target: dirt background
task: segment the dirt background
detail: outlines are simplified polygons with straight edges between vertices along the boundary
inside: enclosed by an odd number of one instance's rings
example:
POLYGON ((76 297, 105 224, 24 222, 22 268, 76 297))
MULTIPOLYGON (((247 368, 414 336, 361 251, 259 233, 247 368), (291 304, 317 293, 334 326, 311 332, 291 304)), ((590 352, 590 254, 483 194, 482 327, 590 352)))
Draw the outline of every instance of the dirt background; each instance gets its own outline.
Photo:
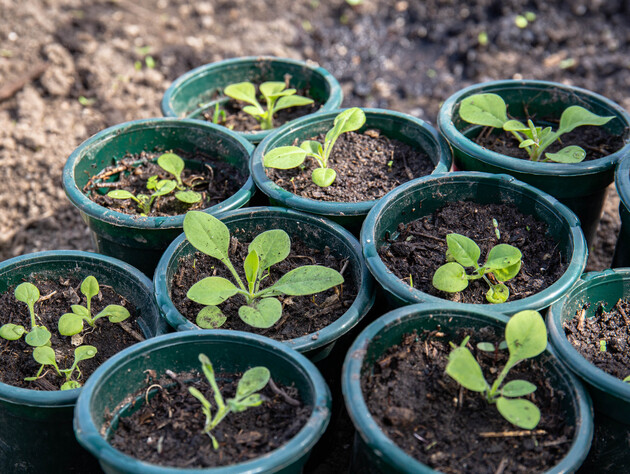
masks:
MULTIPOLYGON (((72 150, 94 133, 122 121, 160 116, 159 101, 171 82, 186 71, 209 62, 242 55, 272 55, 311 60, 328 69, 341 82, 345 95, 344 106, 377 106, 406 112, 435 124, 439 105, 453 92, 475 82, 507 78, 539 78, 580 86, 605 95, 630 110, 630 0, 475 0, 366 0, 354 9, 341 0, 264 0, 221 0, 192 2, 159 0, 0 0, 0 240, 0 259, 44 249, 92 249, 86 227, 65 197, 61 184, 61 169, 72 150), (536 19, 524 28, 516 27, 515 17, 528 11, 536 14, 536 19)), ((617 199, 612 191, 589 268, 608 267, 618 228, 617 199)))

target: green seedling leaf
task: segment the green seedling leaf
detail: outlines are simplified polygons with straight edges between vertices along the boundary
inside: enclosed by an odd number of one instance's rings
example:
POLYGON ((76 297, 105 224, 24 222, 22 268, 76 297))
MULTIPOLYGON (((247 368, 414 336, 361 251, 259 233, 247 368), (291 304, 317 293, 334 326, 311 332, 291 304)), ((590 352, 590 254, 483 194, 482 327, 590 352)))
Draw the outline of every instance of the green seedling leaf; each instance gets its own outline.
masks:
POLYGON ((446 236, 446 241, 450 255, 461 265, 465 267, 476 267, 481 253, 479 248, 475 242, 469 238, 459 234, 451 233, 446 236))
POLYGON ((477 392, 485 392, 490 388, 482 373, 481 368, 470 351, 466 347, 460 346, 450 352, 446 369, 446 373, 461 385, 469 390, 477 392))
POLYGON ((83 318, 75 313, 64 313, 60 318, 58 322, 58 330, 61 335, 68 336, 72 336, 79 333, 83 330, 83 318))
POLYGON ((204 305, 218 305, 236 294, 239 290, 232 282, 222 277, 206 277, 193 285, 187 292, 187 297, 197 303, 204 305))
POLYGON ((243 399, 263 389, 267 384, 270 378, 270 371, 265 367, 259 366, 250 369, 245 372, 237 385, 236 398, 239 399, 243 399))
POLYGON ((600 116, 593 113, 580 106, 571 106, 564 110, 561 116, 559 127, 557 132, 559 135, 567 133, 580 126, 589 125, 600 126, 605 124, 615 117, 613 116, 600 116))
POLYGON ((248 408, 259 406, 263 403, 263 400, 259 394, 254 394, 242 399, 237 401, 236 399, 229 399, 227 403, 231 411, 236 412, 240 412, 244 411, 248 408))
POLYGON ((506 121, 508 121, 506 104, 502 98, 495 94, 478 94, 464 98, 460 106, 459 113, 462 119, 470 123, 498 128, 501 128, 506 121))
POLYGON ((560 163, 578 163, 583 161, 587 153, 579 146, 572 145, 565 147, 556 153, 545 153, 545 157, 552 161, 560 163))
POLYGON ((23 326, 10 323, 3 325, 0 329, 0 337, 11 341, 20 339, 25 332, 25 328, 23 326))
POLYGON ((60 389, 61 391, 69 390, 78 388, 82 387, 80 383, 76 381, 71 380, 63 383, 60 389))
POLYGON ((256 301, 249 305, 244 305, 239 308, 239 317, 246 323, 251 326, 258 328, 268 328, 274 325, 280 318, 282 314, 282 304, 276 298, 268 297, 256 301))
POLYGON ((317 265, 306 265, 292 270, 281 277, 271 288, 274 294, 299 295, 308 295, 318 293, 343 283, 344 279, 340 273, 333 269, 317 265))
POLYGON ((86 277, 82 283, 80 289, 81 291, 86 297, 89 300, 98 294, 99 290, 99 286, 98 282, 95 277, 90 275, 91 276, 86 277))
MULTIPOLYGON (((285 83, 278 81, 268 81, 260 84, 259 88, 261 93, 266 97, 281 96, 285 88, 285 83)), ((295 89, 289 89, 284 92, 290 94, 295 93, 295 89)))
POLYGON ((54 351, 51 347, 45 346, 36 347, 33 351, 33 356, 34 360, 40 364, 45 365, 51 365, 56 366, 56 355, 54 351))
POLYGON ((454 262, 450 262, 443 265, 437 269, 433 277, 432 282, 433 286, 439 290, 452 293, 461 291, 468 287, 468 280, 466 277, 465 269, 458 263, 454 262))
POLYGON ((258 255, 256 251, 252 249, 248 254, 244 261, 244 270, 250 293, 254 292, 255 285, 258 275, 260 263, 258 255))
POLYGON ((222 326, 226 322, 227 318, 217 306, 210 305, 203 308, 198 314, 196 319, 196 323, 200 328, 207 329, 216 329, 222 326))
POLYGON ((19 285, 15 288, 14 295, 17 300, 27 304, 28 306, 32 307, 39 298, 40 297, 40 293, 36 286, 28 282, 24 282, 19 285))
POLYGON ((497 408, 503 417, 511 423, 523 429, 531 430, 537 426, 540 420, 540 411, 532 402, 522 399, 510 399, 502 397, 497 398, 497 408))
POLYGON ((519 148, 527 148, 525 147, 536 145, 536 142, 532 139, 526 139, 519 144, 519 148))
POLYGON ((316 168, 312 173, 312 179, 314 183, 321 187, 326 187, 332 185, 336 178, 336 174, 335 170, 328 168, 316 168))
POLYGON ((175 194, 175 197, 180 201, 184 202, 188 204, 192 204, 202 201, 202 195, 194 191, 187 190, 189 191, 180 191, 175 194))
POLYGON ((138 199, 130 192, 126 190, 112 190, 107 193, 107 196, 114 199, 122 199, 120 200, 128 199, 132 199, 136 201, 138 201, 138 199))
POLYGON ((523 262, 519 261, 515 264, 501 269, 497 269, 492 272, 495 276, 498 281, 501 282, 509 281, 517 275, 521 268, 522 263, 523 262))
POLYGON ((274 148, 266 154, 263 159, 263 164, 265 167, 279 169, 289 169, 294 168, 302 164, 306 158, 307 154, 302 148, 294 146, 284 146, 282 147, 274 148))
POLYGON ((174 180, 160 180, 156 185, 156 191, 151 197, 152 200, 158 197, 166 195, 170 193, 175 189, 177 185, 174 180))
POLYGON ((256 107, 260 112, 264 112, 263 111, 258 102, 256 98, 256 92, 255 87, 252 83, 248 82, 242 82, 229 85, 223 90, 224 94, 236 100, 239 100, 250 104, 256 107))
POLYGON ((216 218, 208 214, 198 211, 190 211, 185 215, 183 226, 185 234, 190 243, 198 250, 225 263, 229 258, 229 249, 230 237, 228 228, 220 221, 216 218))
POLYGON ((316 141, 308 140, 301 143, 300 148, 305 151, 310 155, 318 158, 323 156, 324 152, 321 143, 316 141))
POLYGON ((40 326, 36 326, 27 334, 25 338, 25 342, 29 345, 34 347, 38 347, 46 345, 50 339, 51 335, 47 328, 40 326))
POLYGON ((517 120, 507 120, 504 124, 503 122, 502 128, 506 131, 531 132, 529 127, 521 122, 517 120))
POLYGON ((181 174, 185 167, 184 160, 176 154, 172 153, 164 153, 157 158, 157 164, 163 169, 173 175, 176 179, 179 185, 181 186, 181 174))
POLYGON ((509 290, 506 285, 501 283, 490 287, 486 294, 487 301, 493 304, 498 304, 506 302, 509 296, 509 290))
MULTIPOLYGON (((357 130, 365 124, 366 118, 365 113, 360 108, 352 107, 338 114, 333 123, 335 132, 335 138, 344 133, 357 130)), ((325 141, 329 141, 328 133, 327 135, 325 141)))
POLYGON ((243 110, 246 113, 255 117, 259 117, 264 114, 264 113, 261 108, 251 105, 250 105, 243 107, 242 111, 243 110))
POLYGON ((91 320, 91 314, 89 310, 85 307, 81 305, 71 305, 72 313, 73 313, 83 318, 90 318, 91 320))
POLYGON ((128 310, 122 306, 118 305, 108 305, 100 312, 96 315, 94 319, 102 317, 108 317, 108 320, 112 323, 118 323, 123 321, 129 318, 130 314, 128 310))
POLYGON ((488 255, 487 260, 484 266, 487 270, 493 272, 499 269, 505 269, 513 266, 521 261, 522 255, 519 249, 507 244, 498 244, 491 249, 488 255))
POLYGON ((534 392, 537 387, 533 384, 527 381, 523 380, 514 380, 509 382, 508 382, 503 386, 501 390, 501 394, 505 397, 519 397, 527 395, 534 392))
POLYGON ((526 310, 518 313, 511 317, 506 326, 505 337, 510 354, 510 359, 521 360, 535 357, 544 351, 547 345, 547 336, 546 327, 544 321, 538 312, 531 310, 526 310))
MULTIPOLYGON (((291 107, 309 105, 314 102, 312 99, 300 96, 294 95, 289 95, 291 96, 280 97, 277 102, 274 108, 274 112, 291 107)), ((294 92, 295 92, 295 89, 289 89, 294 92)))
POLYGON ((495 352, 495 348, 494 344, 487 342, 481 342, 476 345, 476 347, 480 350, 486 352, 495 352))
POLYGON ((282 261, 289 255, 291 247, 290 238, 288 234, 284 231, 279 229, 275 229, 264 232, 256 236, 249 245, 248 252, 255 251, 260 259, 260 269, 267 269, 273 265, 282 261))
POLYGON ((74 353, 75 363, 85 360, 93 358, 98 352, 96 347, 89 345, 83 345, 85 346, 80 346, 75 349, 74 353))

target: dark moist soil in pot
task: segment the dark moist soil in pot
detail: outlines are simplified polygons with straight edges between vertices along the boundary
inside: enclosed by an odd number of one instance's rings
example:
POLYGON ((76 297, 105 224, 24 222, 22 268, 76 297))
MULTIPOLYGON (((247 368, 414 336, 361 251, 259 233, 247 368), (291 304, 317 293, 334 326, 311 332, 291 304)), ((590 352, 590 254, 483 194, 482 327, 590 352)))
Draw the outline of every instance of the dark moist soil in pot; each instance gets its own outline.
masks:
POLYGON ((605 311, 601 305, 593 317, 585 317, 585 309, 579 310, 574 318, 564 321, 563 326, 567 338, 580 354, 597 367, 622 380, 630 375, 630 300, 619 300, 610 311, 605 311), (604 350, 600 341, 605 341, 604 350))
MULTIPOLYGON (((186 187, 201 194, 202 201, 192 204, 185 203, 175 198, 175 192, 156 198, 148 216, 173 216, 183 214, 190 210, 204 209, 221 202, 232 196, 243 186, 247 178, 237 169, 227 163, 215 160, 211 157, 201 153, 188 154, 178 150, 171 151, 186 160, 202 162, 204 166, 199 171, 186 167, 182 173, 182 180, 186 187)), ((131 215, 142 215, 137 203, 131 199, 114 199, 107 196, 108 191, 120 189, 130 191, 133 195, 144 194, 151 195, 154 191, 147 189, 146 185, 150 176, 158 176, 158 179, 175 179, 174 176, 162 169, 156 162, 161 153, 143 153, 128 155, 116 163, 107 167, 89 180, 83 190, 90 199, 100 205, 109 209, 131 215)))
MULTIPOLYGON (((64 313, 71 312, 71 305, 76 304, 86 306, 86 298, 80 291, 81 280, 73 277, 65 278, 52 278, 41 273, 28 280, 40 290, 40 298, 35 305, 35 312, 40 325, 45 326, 51 333, 51 346, 55 350, 57 363, 60 369, 70 368, 74 360, 74 350, 79 345, 94 345, 98 351, 95 357, 78 363, 83 377, 77 380, 82 384, 108 358, 125 348, 144 339, 140 328, 135 321, 136 309, 123 297, 117 294, 111 287, 101 284, 99 294, 91 299, 92 314, 95 315, 108 305, 115 304, 123 306, 129 310, 131 316, 123 322, 114 324, 109 322, 107 318, 98 318, 93 329, 84 321, 84 330, 80 335, 83 341, 79 343, 79 336, 68 337, 60 335, 57 328, 58 320, 64 313)), ((65 376, 59 377, 51 366, 46 366, 42 373, 43 377, 35 381, 25 383, 24 378, 35 376, 41 365, 32 358, 33 347, 27 345, 23 337, 15 341, 10 341, 0 338, 0 381, 13 386, 37 390, 58 390, 65 381, 65 376)), ((15 285, 0 295, 0 325, 8 323, 20 324, 28 330, 31 324, 28 306, 14 298, 15 285)), ((76 370, 72 378, 77 381, 76 370)))
MULTIPOLYGON (((245 303, 245 298, 237 294, 219 306, 228 319, 221 328, 245 331, 261 334, 277 340, 287 340, 314 333, 331 324, 344 314, 354 301, 357 294, 357 285, 350 271, 345 270, 349 261, 334 256, 328 247, 321 250, 311 248, 293 235, 291 241, 291 252, 285 260, 271 267, 269 277, 265 279, 261 289, 271 285, 287 272, 304 265, 322 265, 341 272, 345 280, 342 285, 311 296, 278 296, 283 305, 283 313, 281 319, 269 329, 260 329, 252 327, 243 322, 238 315, 238 308, 245 303)), ((181 259, 171 285, 171 299, 179 312, 194 323, 198 313, 204 307, 188 299, 185 295, 193 284, 208 276, 220 276, 233 281, 228 269, 218 260, 197 251, 194 255, 181 259)), ((239 242, 237 232, 233 232, 230 249, 230 259, 242 280, 246 281, 242 269, 249 242, 239 242)))
MULTIPOLYGON (((566 146, 573 145, 579 146, 587 152, 584 161, 594 160, 612 154, 624 146, 624 137, 617 135, 612 135, 603 128, 595 126, 581 126, 560 137, 561 141, 556 141, 546 149, 544 153, 555 153, 566 146)), ((509 132, 500 131, 493 134, 493 127, 486 127, 474 141, 481 146, 501 154, 522 159, 529 160, 529 156, 524 148, 519 148, 519 141, 509 132)), ((553 123, 552 130, 556 130, 558 125, 553 123)), ((544 159, 544 154, 540 159, 544 159)))
MULTIPOLYGON (((188 392, 188 387, 192 386, 198 389, 212 405, 212 414, 217 411, 212 390, 204 376, 197 374, 178 374, 177 379, 186 383, 175 383, 172 378, 163 378, 158 382, 161 388, 152 385, 149 404, 144 403, 146 388, 137 394, 143 405, 130 416, 119 418, 120 423, 109 442, 113 447, 137 459, 154 464, 192 469, 241 463, 263 455, 280 447, 293 438, 306 423, 313 409, 302 404, 297 389, 276 384, 276 391, 272 390, 269 383, 260 393, 266 398, 262 405, 237 413, 230 413, 212 431, 220 446, 217 451, 213 450, 211 439, 203 432, 205 420, 200 402, 188 392)), ((237 382, 241 375, 218 373, 216 379, 225 401, 235 395, 237 382)))
MULTIPOLYGON (((440 472, 503 473, 541 472, 556 464, 569 450, 575 429, 565 424, 567 416, 559 402, 565 395, 552 387, 546 377, 546 371, 538 361, 524 361, 509 372, 506 380, 523 379, 535 384, 537 388, 531 399, 541 411, 541 421, 533 431, 522 430, 505 420, 493 405, 489 404, 481 394, 465 390, 445 373, 448 355, 452 349, 443 333, 437 331, 424 332, 419 338, 417 334, 404 335, 400 345, 391 347, 373 366, 373 376, 366 370, 361 379, 363 393, 370 412, 386 435, 410 455, 440 472)), ((493 381, 505 364, 509 354, 505 351, 490 353, 477 350, 476 343, 484 341, 498 344, 501 338, 497 338, 493 328, 483 328, 473 334, 468 330, 458 330, 454 342, 459 344, 467 334, 472 336, 468 346, 481 366, 487 381, 493 381)))
MULTIPOLYGON (((435 289, 432 284, 433 275, 440 266, 446 263, 446 234, 457 233, 473 239, 481 249, 480 266, 484 262, 490 249, 501 242, 518 248, 522 254, 522 266, 517 276, 504 284, 509 288, 509 301, 521 299, 540 292, 560 278, 568 266, 556 243, 548 234, 546 224, 535 220, 533 216, 522 214, 514 205, 496 204, 479 204, 471 202, 457 202, 448 204, 429 215, 408 224, 400 224, 398 228, 399 235, 379 248, 378 252, 387 267, 399 278, 409 285, 410 274, 414 288, 437 297, 465 303, 488 303, 485 297, 489 287, 483 279, 470 281, 468 287, 461 292, 449 294, 435 289), (497 221, 501 239, 496 237, 493 220, 497 221)), ((471 274, 473 268, 468 268, 466 273, 471 274)))
MULTIPOLYGON (((307 157, 304 169, 297 168, 286 170, 266 168, 267 176, 284 189, 305 198, 323 201, 348 202, 360 202, 378 199, 397 186, 412 179, 430 174, 436 168, 428 155, 398 140, 386 137, 377 130, 368 130, 364 133, 350 132, 342 134, 333 147, 328 166, 336 171, 337 175, 334 183, 330 186, 322 188, 313 183, 311 177, 312 171, 319 167, 314 159, 307 157)), ((323 144, 325 134, 312 138, 323 144)))

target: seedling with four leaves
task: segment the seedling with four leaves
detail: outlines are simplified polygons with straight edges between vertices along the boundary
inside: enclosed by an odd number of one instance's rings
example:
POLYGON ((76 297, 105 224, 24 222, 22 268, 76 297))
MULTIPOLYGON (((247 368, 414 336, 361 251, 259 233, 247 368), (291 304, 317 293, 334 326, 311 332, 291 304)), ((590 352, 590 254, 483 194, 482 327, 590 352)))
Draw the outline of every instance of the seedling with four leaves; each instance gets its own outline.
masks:
POLYGON ((452 233, 445 236, 448 248, 446 254, 448 262, 437 269, 432 280, 433 286, 439 290, 451 293, 463 291, 468 285, 468 281, 483 278, 488 284, 490 288, 486 294, 487 301, 491 303, 502 303, 508 300, 509 290, 503 282, 510 280, 517 275, 521 267, 521 261, 522 255, 519 249, 508 244, 498 244, 489 251, 486 261, 481 267, 478 262, 481 252, 479 247, 472 239, 456 233, 452 233), (473 267, 473 274, 467 274, 465 267, 473 267), (487 277, 490 273, 499 283, 494 283, 487 277))
POLYGON ((544 151, 564 134, 568 133, 578 127, 586 125, 602 126, 615 117, 613 116, 599 116, 579 106, 571 106, 564 110, 561 116, 558 129, 554 132, 551 127, 537 127, 529 118, 526 125, 517 120, 509 119, 507 115, 507 108, 503 98, 496 94, 487 93, 469 96, 462 100, 459 111, 460 118, 470 123, 497 128, 501 128, 516 137, 519 142, 519 147, 525 149, 532 161, 568 163, 577 163, 584 160, 586 153, 581 147, 574 145, 567 146, 555 153, 545 153, 543 158, 544 151))
POLYGON ((256 96, 256 86, 250 82, 242 82, 228 85, 223 91, 225 95, 235 100, 244 102, 251 105, 244 106, 243 111, 254 117, 260 124, 261 130, 268 130, 274 128, 273 121, 274 114, 280 110, 292 107, 308 105, 314 102, 311 98, 296 95, 296 89, 288 87, 285 82, 273 81, 261 83, 259 87, 261 93, 266 103, 266 109, 260 104, 256 96))
POLYGON ((186 214, 183 225, 185 234, 190 243, 198 250, 221 261, 228 269, 237 285, 225 278, 216 276, 207 277, 194 284, 187 292, 187 298, 205 306, 198 314, 196 320, 197 325, 203 328, 217 328, 223 325, 227 318, 217 305, 236 295, 241 295, 246 302, 238 310, 239 317, 248 325, 259 328, 269 328, 279 320, 282 314, 282 303, 276 297, 282 295, 309 295, 321 292, 343 283, 344 279, 340 273, 333 269, 317 265, 308 265, 296 268, 281 276, 273 285, 261 289, 261 282, 269 276, 269 267, 282 261, 289 255, 291 245, 290 238, 287 233, 280 229, 266 231, 255 237, 248 247, 248 254, 243 263, 243 267, 247 285, 244 284, 229 258, 230 236, 228 228, 220 221, 211 215, 197 211, 191 211, 186 214))
POLYGON ((55 351, 51 347, 45 346, 35 348, 33 352, 33 358, 41 365, 35 377, 26 377, 24 381, 32 381, 36 380, 40 377, 43 370, 46 365, 51 365, 60 377, 65 375, 66 379, 59 390, 67 390, 81 387, 81 384, 76 380, 72 380, 72 375, 75 370, 78 372, 77 378, 81 378, 82 374, 78 366, 79 362, 92 358, 96 355, 97 351, 96 347, 89 345, 84 345, 76 348, 74 352, 74 361, 70 368, 61 370, 57 364, 55 351))
POLYGON ((263 400, 260 394, 256 393, 264 388, 270 380, 270 372, 266 367, 260 366, 252 368, 246 371, 238 382, 235 398, 229 398, 225 402, 216 381, 212 364, 205 354, 199 354, 199 360, 202 365, 202 369, 212 389, 217 411, 213 417, 211 404, 199 390, 194 387, 189 387, 189 392, 202 403, 202 411, 206 418, 204 432, 211 438, 213 447, 216 451, 219 447, 218 441, 211 432, 230 412, 242 412, 249 408, 261 405, 263 400))
MULTIPOLYGON (((49 344, 51 336, 49 330, 45 327, 37 324, 37 315, 33 307, 40 297, 40 292, 36 286, 28 282, 24 282, 17 286, 14 292, 15 298, 27 305, 30 315, 31 327, 25 337, 25 341, 29 346, 38 347, 49 344)), ((0 327, 0 337, 9 340, 18 340, 27 330, 21 325, 9 323, 0 327)))
POLYGON ((484 394, 487 401, 492 404, 496 404, 498 411, 506 420, 520 428, 530 430, 534 429, 540 421, 540 411, 531 401, 521 398, 532 393, 536 390, 536 386, 526 380, 512 380, 504 384, 503 383, 510 370, 524 360, 535 357, 543 352, 547 345, 547 333, 544 321, 538 312, 530 310, 525 310, 514 315, 506 325, 505 334, 505 340, 509 353, 508 361, 492 385, 489 385, 483 375, 481 368, 470 351, 467 347, 469 336, 464 339, 459 347, 451 342, 453 350, 449 355, 446 373, 466 389, 484 394))

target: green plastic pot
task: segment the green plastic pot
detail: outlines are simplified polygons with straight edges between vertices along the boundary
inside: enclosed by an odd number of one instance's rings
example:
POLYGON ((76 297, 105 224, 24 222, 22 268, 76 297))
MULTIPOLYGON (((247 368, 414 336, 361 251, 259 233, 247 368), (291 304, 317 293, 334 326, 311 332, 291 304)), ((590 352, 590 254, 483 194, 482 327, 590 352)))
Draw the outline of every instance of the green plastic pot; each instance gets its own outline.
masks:
MULTIPOLYGON (((184 215, 151 217, 134 216, 110 210, 91 201, 82 191, 89 178, 128 154, 172 150, 191 153, 202 152, 232 165, 245 176, 249 176, 248 161, 254 147, 250 143, 224 128, 200 121, 165 118, 158 118, 128 122, 111 127, 96 134, 81 144, 69 157, 63 171, 63 185, 69 199, 79 210, 83 219, 88 224, 96 251, 126 261, 151 276, 164 250, 182 231, 184 215)), ((233 195, 224 201, 208 208, 203 211, 212 214, 241 207, 248 203, 255 190, 252 178, 248 177, 244 185, 233 195)), ((187 167, 200 168, 202 164, 195 161, 187 161, 187 167)))
MULTIPOLYGON (((252 156, 250 167, 253 178, 258 188, 268 196, 272 205, 278 205, 326 217, 335 221, 357 234, 366 215, 378 200, 356 202, 335 202, 319 201, 302 197, 284 189, 267 177, 263 163, 263 157, 269 151, 277 147, 293 145, 296 141, 300 143, 322 133, 326 133, 332 126, 335 118, 342 110, 337 110, 313 116, 303 117, 288 125, 280 128, 266 138, 257 148, 252 156)), ((388 137, 396 139, 424 152, 428 155, 435 165, 434 174, 448 172, 451 166, 451 155, 446 143, 431 125, 419 119, 403 113, 381 109, 373 109, 365 108, 366 122, 359 132, 369 129, 376 129, 388 137)))
MULTIPOLYGON (((39 391, 15 387, 0 382, 0 473, 40 473, 95 472, 96 463, 76 442, 72 428, 72 421, 74 406, 82 388, 65 391, 39 391)), ((0 293, 6 292, 8 288, 31 278, 32 274, 43 274, 52 277, 63 277, 72 276, 82 279, 89 275, 95 276, 100 283, 111 286, 137 308, 139 315, 139 323, 146 338, 167 333, 168 327, 161 319, 152 294, 151 281, 136 269, 125 263, 106 256, 81 251, 46 251, 13 258, 0 263, 0 293)))
MULTIPOLYGON (((305 355, 313 361, 319 361, 328 356, 337 340, 353 328, 369 311, 374 301, 373 281, 365 265, 360 246, 356 238, 340 226, 323 218, 294 211, 289 209, 270 207, 255 207, 241 209, 222 214, 218 217, 230 230, 239 229, 243 230, 239 237, 247 241, 265 230, 281 229, 287 232, 291 238, 298 238, 314 248, 322 249, 327 246, 333 254, 350 260, 346 271, 353 276, 359 291, 354 302, 342 316, 330 325, 314 333, 294 339, 284 341, 285 345, 305 355)), ((197 251, 186 239, 182 233, 168 248, 159 263, 154 276, 155 295, 161 314, 176 331, 201 330, 196 325, 184 317, 175 307, 170 297, 172 282, 179 260, 197 251)))
POLYGON ((621 226, 618 237, 613 258, 613 267, 630 267, 630 171, 630 152, 618 164, 615 174, 615 187, 620 198, 619 211, 621 226))
MULTIPOLYGON (((405 224, 428 215, 447 203, 469 200, 483 204, 497 203, 514 204, 521 213, 532 215, 538 220, 547 223, 549 234, 557 243, 568 264, 567 270, 556 282, 537 294, 518 300, 492 305, 492 310, 511 315, 526 309, 541 311, 558 299, 577 281, 584 270, 587 259, 587 247, 578 219, 568 208, 547 194, 510 176, 475 172, 453 172, 447 174, 424 177, 405 184, 394 190, 379 201, 369 213, 363 225, 360 239, 368 268, 377 281, 382 286, 391 305, 396 306, 417 303, 439 303, 445 300, 413 288, 400 280, 386 266, 378 255, 378 249, 387 236, 396 237, 399 223, 405 224)), ((478 305, 464 303, 451 303, 473 311, 478 305)))
MULTIPOLYGON (((204 110, 227 99, 212 100, 215 94, 231 84, 246 81, 257 83, 268 81, 284 81, 287 74, 291 79, 290 85, 299 90, 305 90, 309 97, 324 105, 316 113, 324 112, 336 109, 341 105, 343 98, 342 90, 337 80, 325 69, 306 62, 292 59, 260 56, 234 58, 204 65, 192 70, 176 79, 166 91, 161 103, 163 116, 198 119, 204 110)), ((273 130, 250 132, 234 132, 254 143, 258 143, 270 134, 273 130)))
POLYGON ((284 345, 263 336, 238 331, 212 330, 203 332, 191 331, 166 335, 146 341, 123 351, 110 359, 96 371, 85 386, 77 404, 74 421, 75 431, 79 443, 97 457, 105 473, 147 473, 210 472, 218 474, 255 473, 299 473, 308 458, 312 448, 324 431, 329 421, 331 399, 329 390, 320 373, 308 359, 284 345), (179 372, 199 369, 198 353, 206 353, 211 360, 216 371, 242 372, 258 364, 268 368, 274 381, 287 385, 295 385, 304 403, 314 408, 306 425, 288 443, 265 455, 244 463, 210 469, 183 469, 162 467, 137 460, 113 448, 106 440, 117 427, 116 418, 104 434, 101 427, 108 419, 107 415, 133 402, 129 397, 146 386, 146 370, 151 369, 162 375, 168 369, 179 372))
POLYGON ((451 146, 455 166, 461 170, 509 174, 554 196, 577 214, 589 243, 593 242, 605 199, 607 186, 612 182, 615 164, 630 151, 630 114, 618 105, 602 96, 581 88, 551 82, 530 80, 504 80, 477 84, 461 90, 447 99, 438 113, 438 128, 451 146), (625 146, 613 154, 594 160, 571 164, 533 162, 503 155, 477 145, 471 138, 477 135, 481 127, 469 124, 459 117, 459 105, 464 98, 479 93, 494 93, 500 95, 505 101, 511 116, 526 117, 525 108, 540 117, 560 117, 563 110, 572 105, 579 105, 597 114, 617 117, 602 127, 611 133, 624 136, 625 146))
MULTIPOLYGON (((502 334, 508 319, 505 315, 481 309, 470 309, 452 305, 437 304, 407 306, 390 312, 379 318, 364 330, 354 342, 347 355, 343 366, 342 388, 346 407, 356 430, 352 466, 352 472, 373 473, 381 472, 396 473, 433 473, 437 472, 407 454, 387 437, 370 414, 361 390, 361 375, 372 368, 376 360, 390 347, 399 343, 404 335, 416 330, 439 330, 453 337, 458 328, 478 328, 488 326, 494 327, 502 334)), ((539 357, 546 369, 551 383, 566 395, 562 402, 566 414, 566 423, 575 425, 575 432, 569 452, 557 465, 549 468, 546 473, 561 473, 574 472, 582 464, 589 450, 593 434, 592 405, 589 396, 580 383, 554 356, 550 347, 539 357)))

